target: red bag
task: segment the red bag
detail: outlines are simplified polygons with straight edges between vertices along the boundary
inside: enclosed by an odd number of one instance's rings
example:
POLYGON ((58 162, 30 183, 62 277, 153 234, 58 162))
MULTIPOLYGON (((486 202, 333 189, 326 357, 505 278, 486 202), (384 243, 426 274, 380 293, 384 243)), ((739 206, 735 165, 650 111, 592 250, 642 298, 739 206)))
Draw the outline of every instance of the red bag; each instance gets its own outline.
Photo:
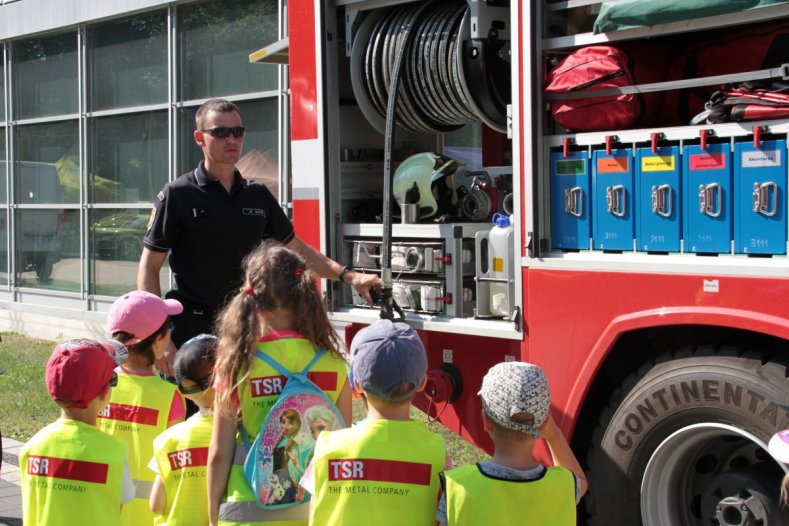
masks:
MULTIPOLYGON (((678 80, 746 72, 776 67, 789 61, 789 22, 785 21, 778 23, 758 26, 734 32, 728 30, 715 37, 709 37, 677 54, 671 64, 666 80, 678 80)), ((675 116, 667 125, 686 125, 691 121, 691 117, 701 112, 713 93, 720 89, 719 85, 698 88, 669 91, 664 94, 663 114, 667 120, 675 116)))
MULTIPOLYGON (((565 58, 549 73, 545 93, 556 94, 580 91, 591 89, 596 90, 633 85, 634 83, 628 63, 629 59, 626 53, 616 47, 608 46, 590 46, 576 50, 565 58)), ((643 111, 642 100, 634 94, 551 101, 552 117, 563 126, 572 131, 596 131, 630 127, 635 123, 643 111)))

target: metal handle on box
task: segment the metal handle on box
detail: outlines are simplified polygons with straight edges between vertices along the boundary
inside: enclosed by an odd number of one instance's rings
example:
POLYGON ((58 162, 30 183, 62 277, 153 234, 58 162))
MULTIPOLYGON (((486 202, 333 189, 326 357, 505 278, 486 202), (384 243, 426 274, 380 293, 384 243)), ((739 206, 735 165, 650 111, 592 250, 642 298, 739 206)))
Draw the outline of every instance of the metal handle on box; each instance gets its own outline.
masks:
POLYGON ((583 193, 581 187, 575 187, 571 188, 565 189, 565 212, 574 216, 579 217, 583 216, 583 193))
POLYGON ((722 189, 720 185, 716 183, 711 183, 706 185, 703 184, 699 186, 699 192, 700 212, 714 218, 720 217, 722 210, 722 189))
POLYGON ((754 182, 753 198, 754 204, 753 211, 761 214, 767 217, 771 217, 775 216, 778 210, 778 189, 777 184, 773 182, 764 183, 754 182))
POLYGON ((626 213, 626 193, 623 185, 607 186, 606 193, 607 207, 608 213, 618 217, 623 217, 626 213))
POLYGON ((652 186, 652 212, 662 217, 669 218, 672 214, 672 190, 670 185, 664 184, 666 185, 652 186))

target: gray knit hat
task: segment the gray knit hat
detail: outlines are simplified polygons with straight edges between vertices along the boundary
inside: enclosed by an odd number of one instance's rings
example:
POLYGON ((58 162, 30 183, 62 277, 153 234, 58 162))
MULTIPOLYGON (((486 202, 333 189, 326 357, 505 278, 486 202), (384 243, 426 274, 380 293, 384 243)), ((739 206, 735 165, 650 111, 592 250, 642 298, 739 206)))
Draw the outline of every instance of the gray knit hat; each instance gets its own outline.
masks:
POLYGON ((535 437, 539 437, 539 429, 547 419, 550 413, 550 393, 546 377, 542 369, 535 365, 523 362, 504 362, 493 366, 483 378, 480 394, 485 412, 494 422, 503 427, 531 434, 535 437))

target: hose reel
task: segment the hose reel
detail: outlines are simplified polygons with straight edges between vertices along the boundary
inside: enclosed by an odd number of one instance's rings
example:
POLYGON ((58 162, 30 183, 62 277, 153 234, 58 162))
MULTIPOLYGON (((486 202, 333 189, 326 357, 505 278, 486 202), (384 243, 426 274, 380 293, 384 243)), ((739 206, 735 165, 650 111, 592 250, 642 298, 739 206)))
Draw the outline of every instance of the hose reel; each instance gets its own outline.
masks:
POLYGON ((428 133, 448 133, 470 123, 482 122, 497 131, 506 132, 506 107, 510 101, 509 42, 499 37, 505 31, 505 21, 490 21, 484 37, 472 38, 471 19, 476 23, 483 17, 474 17, 467 3, 460 0, 431 2, 416 19, 419 2, 370 11, 361 23, 354 37, 351 49, 351 78, 353 90, 361 111, 372 125, 383 133, 395 55, 400 46, 406 46, 401 89, 398 94, 397 125, 406 138, 428 133), (403 28, 413 25, 406 42, 403 37, 403 28))

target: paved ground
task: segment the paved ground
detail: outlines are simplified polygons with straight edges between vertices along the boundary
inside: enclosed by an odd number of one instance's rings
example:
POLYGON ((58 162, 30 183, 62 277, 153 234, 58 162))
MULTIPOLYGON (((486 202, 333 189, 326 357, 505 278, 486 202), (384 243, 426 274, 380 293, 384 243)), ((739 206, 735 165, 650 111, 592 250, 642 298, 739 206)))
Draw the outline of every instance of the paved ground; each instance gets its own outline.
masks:
POLYGON ((3 436, 2 443, 3 447, 2 460, 2 466, 0 469, 0 526, 22 526, 22 510, 20 482, 20 477, 17 458, 19 450, 23 444, 15 440, 3 436))

